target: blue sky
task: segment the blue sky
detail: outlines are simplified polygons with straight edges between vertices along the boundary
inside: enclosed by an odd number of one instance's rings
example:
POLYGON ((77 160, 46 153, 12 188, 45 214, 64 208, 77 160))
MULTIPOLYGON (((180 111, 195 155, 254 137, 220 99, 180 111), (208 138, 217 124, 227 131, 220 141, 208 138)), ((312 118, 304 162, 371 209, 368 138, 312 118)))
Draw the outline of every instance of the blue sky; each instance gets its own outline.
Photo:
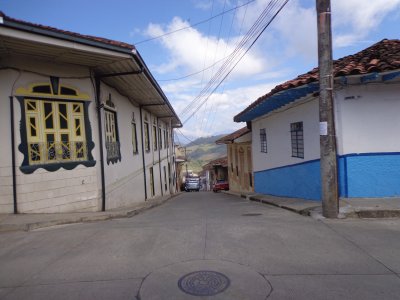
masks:
MULTIPOLYGON (((274 86, 308 71, 317 65, 317 46, 315 4, 315 0, 290 0, 282 11, 231 74, 201 108, 187 107, 189 103, 195 99, 223 63, 223 58, 229 55, 269 2, 269 0, 255 0, 239 9, 232 11, 201 25, 144 43, 139 42, 201 21, 250 1, 246 0, 84 0, 0 0, 0 10, 11 17, 75 32, 103 37, 135 44, 146 63, 168 97, 182 121, 193 114, 181 130, 180 142, 187 142, 184 136, 192 138, 220 133, 228 133, 244 126, 233 122, 233 117, 262 95, 268 93, 274 86), (202 70, 208 67, 208 69, 195 75, 177 80, 173 80, 202 70), (216 61, 221 61, 211 68, 216 61)), ((334 59, 359 51, 385 38, 398 39, 400 24, 400 0, 332 0, 334 59)), ((205 101, 207 97, 202 97, 197 101, 205 101)))

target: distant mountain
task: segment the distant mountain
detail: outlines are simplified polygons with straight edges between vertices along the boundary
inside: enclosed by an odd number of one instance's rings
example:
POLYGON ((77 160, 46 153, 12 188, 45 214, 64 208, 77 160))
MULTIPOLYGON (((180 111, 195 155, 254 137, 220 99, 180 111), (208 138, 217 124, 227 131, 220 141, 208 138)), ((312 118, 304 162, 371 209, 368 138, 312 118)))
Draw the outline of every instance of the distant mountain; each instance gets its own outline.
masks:
POLYGON ((186 145, 186 147, 190 147, 192 146, 204 144, 210 144, 214 143, 215 145, 215 141, 224 136, 226 135, 224 134, 220 135, 206 137, 202 137, 198 138, 195 140, 186 145))
POLYGON ((186 145, 188 160, 188 169, 198 172, 202 170, 202 166, 213 160, 227 155, 226 144, 218 145, 214 142, 225 135, 216 135, 218 136, 202 137, 197 139, 186 145))

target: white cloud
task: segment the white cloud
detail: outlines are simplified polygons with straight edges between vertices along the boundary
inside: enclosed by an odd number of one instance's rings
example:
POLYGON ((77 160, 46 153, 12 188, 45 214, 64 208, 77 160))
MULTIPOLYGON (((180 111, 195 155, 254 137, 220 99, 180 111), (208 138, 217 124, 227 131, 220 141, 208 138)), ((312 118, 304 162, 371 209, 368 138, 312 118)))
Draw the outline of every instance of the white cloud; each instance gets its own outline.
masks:
MULTIPOLYGON (((315 57, 317 53, 317 29, 315 7, 309 8, 303 7, 298 0, 293 0, 288 2, 285 6, 273 21, 264 33, 261 43, 263 49, 267 49, 267 53, 274 54, 273 59, 284 61, 286 57, 301 56, 308 59, 315 57)), ((237 25, 243 23, 244 27, 241 31, 247 31, 253 24, 267 6, 270 1, 258 0, 255 3, 241 9, 237 16, 237 25)))
MULTIPOLYGON (((206 78, 210 78, 211 73, 215 73, 222 64, 224 58, 234 51, 238 38, 232 39, 228 42, 223 39, 219 39, 213 36, 207 37, 200 32, 193 28, 188 28, 160 39, 162 44, 170 53, 168 61, 162 65, 155 67, 153 70, 158 73, 163 74, 170 72, 179 68, 189 73, 199 71, 214 64, 216 61, 222 61, 214 67, 208 70, 206 78)), ((249 76, 260 72, 266 68, 265 63, 262 57, 253 52, 247 54, 236 68, 232 75, 237 77, 244 76, 249 76)), ((154 24, 150 24, 147 29, 147 34, 151 37, 159 36, 167 32, 174 31, 191 25, 176 16, 165 29, 160 25, 154 24)), ((202 76, 200 73, 198 77, 202 76)))
POLYGON ((338 47, 343 47, 351 45, 366 38, 370 32, 376 30, 387 15, 392 12, 400 9, 400 0, 376 0, 372 1, 358 0, 336 0, 332 2, 333 26, 337 34, 334 38, 334 45, 338 47))
MULTIPOLYGON (((305 62, 313 64, 317 62, 317 25, 315 1, 310 1, 291 0, 267 29, 235 71, 236 78, 240 78, 241 82, 235 81, 243 86, 221 92, 222 88, 211 96, 206 105, 196 111, 195 116, 188 121, 181 130, 186 135, 192 138, 224 132, 229 133, 245 125, 233 122, 233 117, 244 109, 259 97, 269 92, 273 87, 287 79, 288 74, 300 74, 308 70, 296 70, 296 66, 287 62, 305 62), (254 84, 257 82, 264 82, 264 84, 254 84)), ((160 40, 161 44, 169 53, 169 58, 152 70, 157 73, 164 74, 175 71, 184 75, 196 72, 214 63, 230 53, 236 44, 254 23, 269 1, 258 0, 245 7, 241 8, 236 15, 235 24, 236 36, 228 41, 206 36, 194 28, 187 29, 166 37, 160 40)), ((379 30, 384 18, 389 16, 399 18, 400 14, 392 14, 400 8, 400 0, 377 0, 373 1, 357 0, 333 0, 332 4, 334 35, 334 47, 341 47, 367 40, 371 37, 370 33, 376 29, 379 30)), ((218 70, 219 64, 206 72, 183 80, 167 82, 161 82, 163 88, 182 121, 186 120, 187 114, 182 116, 182 112, 195 97, 214 72, 218 70)), ((179 18, 174 18, 167 27, 152 23, 147 29, 148 35, 152 37, 188 26, 188 23, 179 18)))
MULTIPOLYGON (((244 126, 244 123, 234 123, 232 118, 261 96, 267 93, 279 83, 267 83, 248 87, 232 89, 213 94, 209 99, 207 104, 202 106, 196 113, 184 126, 181 130, 186 137, 196 137, 207 136, 223 132, 227 133, 232 132, 244 126)), ((189 95, 176 94, 177 98, 173 97, 169 97, 174 99, 174 106, 178 114, 193 98, 189 95)), ((183 122, 186 120, 182 118, 181 121, 183 122)))

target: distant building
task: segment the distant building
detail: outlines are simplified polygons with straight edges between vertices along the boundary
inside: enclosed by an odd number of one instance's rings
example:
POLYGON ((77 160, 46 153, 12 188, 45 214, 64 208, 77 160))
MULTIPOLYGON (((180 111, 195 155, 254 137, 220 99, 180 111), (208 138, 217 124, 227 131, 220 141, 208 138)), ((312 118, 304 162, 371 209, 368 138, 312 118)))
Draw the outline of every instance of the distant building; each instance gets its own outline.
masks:
MULTIPOLYGON (((338 171, 339 193, 341 198, 368 197, 400 197, 400 96, 400 40, 383 40, 355 54, 334 61, 334 104, 336 137, 338 153, 338 171)), ((277 86, 270 92, 262 96, 234 118, 235 122, 250 122, 252 130, 252 145, 255 192, 260 193, 317 200, 321 200, 320 155, 320 133, 324 134, 324 124, 319 124, 318 79, 318 67, 300 76, 277 86)))
POLYGON ((176 192, 175 177, 175 155, 173 145, 173 128, 182 126, 180 121, 162 90, 154 79, 140 55, 132 45, 97 37, 88 36, 13 19, 0 12, 0 132, 3 142, 0 148, 0 213, 45 213, 78 212, 106 210, 130 205, 156 197, 176 192))
POLYGON ((251 130, 246 127, 244 127, 228 135, 221 138, 216 141, 217 144, 227 144, 228 161, 227 163, 228 169, 229 187, 231 191, 241 193, 248 193, 254 191, 253 183, 252 160, 252 152, 251 147, 252 137, 251 130))
POLYGON ((223 157, 214 160, 203 166, 203 174, 205 173, 207 190, 212 190, 213 186, 214 183, 218 180, 224 180, 228 181, 228 161, 227 157, 223 157))

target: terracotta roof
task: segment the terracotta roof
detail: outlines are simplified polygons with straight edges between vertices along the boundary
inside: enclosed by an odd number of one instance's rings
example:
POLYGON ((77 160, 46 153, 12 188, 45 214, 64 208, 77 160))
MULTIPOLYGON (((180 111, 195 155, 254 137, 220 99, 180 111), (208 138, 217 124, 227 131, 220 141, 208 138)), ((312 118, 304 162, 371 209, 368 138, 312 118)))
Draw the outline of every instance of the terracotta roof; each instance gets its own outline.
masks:
MULTIPOLYGON (((340 59, 333 61, 333 73, 334 77, 368 74, 378 72, 385 72, 400 69, 400 40, 396 39, 392 40, 385 39, 353 55, 346 56, 340 59)), ((311 83, 319 80, 319 68, 314 68, 314 69, 282 84, 278 85, 268 93, 259 98, 244 110, 234 117, 234 121, 239 121, 239 117, 253 108, 266 100, 273 95, 285 90, 287 90, 311 83)))
POLYGON ((3 21, 7 21, 15 23, 22 25, 33 27, 44 30, 50 31, 56 33, 62 34, 73 37, 80 38, 105 44, 119 47, 132 50, 136 48, 132 45, 122 42, 108 39, 89 35, 85 35, 73 32, 63 30, 48 26, 41 25, 12 18, 6 15, 0 10, 0 15, 3 19, 3 21))
POLYGON ((234 132, 219 139, 214 143, 219 144, 226 144, 231 143, 236 139, 252 131, 246 127, 244 127, 234 132))
POLYGON ((226 155, 225 157, 219 158, 212 161, 202 167, 203 169, 204 170, 211 169, 215 166, 218 166, 227 167, 228 163, 228 159, 226 155))

